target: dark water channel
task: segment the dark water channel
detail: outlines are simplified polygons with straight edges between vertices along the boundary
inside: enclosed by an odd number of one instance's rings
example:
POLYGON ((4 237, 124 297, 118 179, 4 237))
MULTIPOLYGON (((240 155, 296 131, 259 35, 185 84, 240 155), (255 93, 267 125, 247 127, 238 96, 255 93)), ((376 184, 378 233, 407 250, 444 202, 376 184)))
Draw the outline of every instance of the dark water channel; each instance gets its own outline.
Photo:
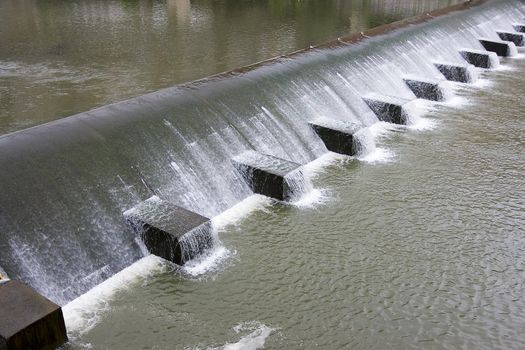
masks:
POLYGON ((0 134, 15 131, 172 85, 193 80, 307 47, 348 34, 459 2, 458 0, 394 0, 390 1, 368 0, 168 0, 161 1, 145 0, 96 1, 86 0, 66 1, 2 0, 0 4, 0 134))

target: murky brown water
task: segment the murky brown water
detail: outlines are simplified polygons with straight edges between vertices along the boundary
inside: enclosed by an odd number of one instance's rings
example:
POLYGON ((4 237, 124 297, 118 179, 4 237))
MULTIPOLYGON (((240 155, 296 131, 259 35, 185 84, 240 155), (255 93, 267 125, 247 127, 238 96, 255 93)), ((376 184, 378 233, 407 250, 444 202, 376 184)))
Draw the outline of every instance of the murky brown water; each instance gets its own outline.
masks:
POLYGON ((388 1, 366 0, 285 0, 264 0, 244 1, 234 0, 94 1, 86 0, 64 1, 4 0, 0 4, 0 134, 25 128, 179 83, 193 80, 303 48, 348 34, 459 2, 459 0, 398 0, 388 1))

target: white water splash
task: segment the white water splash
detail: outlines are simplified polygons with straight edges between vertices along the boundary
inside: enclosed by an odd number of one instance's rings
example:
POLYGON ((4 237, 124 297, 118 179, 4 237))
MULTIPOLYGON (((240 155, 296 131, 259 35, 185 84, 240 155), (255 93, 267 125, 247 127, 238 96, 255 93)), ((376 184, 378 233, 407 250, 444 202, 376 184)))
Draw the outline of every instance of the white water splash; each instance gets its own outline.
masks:
POLYGON ((480 78, 474 83, 470 85, 469 84, 469 88, 486 89, 487 89, 491 88, 494 84, 495 83, 491 80, 484 78, 480 78))
POLYGON ((192 277, 198 277, 210 272, 215 271, 229 258, 236 253, 231 251, 222 245, 220 242, 216 241, 215 246, 204 253, 189 261, 182 267, 182 271, 186 274, 192 277))
POLYGON ((500 68, 500 60, 496 53, 492 52, 489 52, 489 57, 491 64, 492 65, 490 65, 492 69, 497 69, 499 66, 500 68))
POLYGON ((303 166, 303 172, 307 178, 313 179, 327 167, 333 165, 342 163, 350 161, 352 158, 348 156, 332 152, 327 152, 311 162, 308 163, 303 166))
POLYGON ((516 70, 517 69, 513 67, 508 65, 501 65, 494 69, 494 71, 501 72, 511 72, 516 70))
POLYGON ((475 66, 470 64, 467 67, 467 74, 469 78, 469 84, 473 84, 476 83, 479 78, 479 73, 475 66))
POLYGON ((275 202, 270 198, 259 194, 255 194, 248 197, 234 206, 214 217, 212 220, 213 227, 218 231, 223 230, 227 226, 236 224, 255 211, 263 211, 267 212, 269 207, 275 202))
MULTIPOLYGON (((348 156, 332 152, 328 152, 313 161, 306 164, 302 167, 302 175, 311 185, 315 177, 327 167, 339 163, 349 162, 354 158, 348 156)), ((327 190, 313 187, 313 186, 307 191, 303 192, 301 196, 292 201, 291 205, 300 208, 315 208, 326 203, 332 199, 327 190)))
POLYGON ((373 133, 368 126, 367 128, 363 128, 358 131, 354 134, 354 144, 356 148, 357 157, 361 157, 373 152, 376 150, 375 138, 373 133))
POLYGON ((387 163, 392 161, 395 160, 396 154, 391 150, 387 148, 378 147, 372 152, 371 152, 359 157, 358 160, 362 161, 363 162, 374 164, 381 163, 387 163))
POLYGON ((228 343, 223 346, 218 348, 213 348, 209 350, 255 350, 263 348, 265 344, 267 339, 270 335, 275 329, 269 327, 263 324, 256 322, 250 322, 248 323, 243 323, 238 325, 233 328, 236 333, 240 333, 248 331, 252 331, 250 333, 244 336, 238 341, 235 343, 228 343))
POLYGON ((109 303, 118 292, 128 289, 135 283, 161 271, 166 265, 164 259, 151 255, 141 259, 125 269, 121 271, 74 300, 62 307, 67 330, 72 339, 91 330, 110 309, 109 303))
POLYGON ((0 281, 5 281, 9 280, 9 278, 7 274, 2 268, 1 266, 0 268, 0 281))
POLYGON ((514 56, 511 58, 518 59, 524 59, 525 57, 525 52, 523 46, 522 49, 518 51, 518 53, 514 56))
POLYGON ((373 164, 378 163, 386 163, 395 160, 395 153, 387 148, 376 146, 376 140, 386 137, 392 132, 402 130, 404 126, 403 126, 380 121, 373 124, 366 129, 364 138, 368 144, 366 147, 364 152, 358 154, 357 159, 360 161, 373 164))
POLYGON ((451 99, 455 98, 454 89, 454 83, 446 80, 442 80, 444 81, 440 81, 439 86, 442 92, 443 96, 443 100, 438 102, 439 103, 445 103, 451 99))
POLYGON ((393 131, 397 131, 402 130, 403 126, 395 124, 393 124, 386 122, 380 121, 373 124, 368 128, 370 132, 374 138, 374 140, 376 140, 380 138, 385 137, 391 133, 393 131))
POLYGON ((513 42, 509 42, 508 51, 509 57, 515 57, 519 55, 518 50, 516 46, 513 42))
POLYGON ((285 175, 284 179, 288 188, 288 192, 290 197, 288 201, 292 203, 300 201, 303 197, 308 196, 314 191, 314 187, 312 183, 311 178, 306 175, 303 167, 300 168, 285 175))
POLYGON ((290 203, 294 206, 300 208, 315 208, 326 203, 330 200, 330 196, 329 196, 327 191, 323 189, 318 189, 314 188, 301 196, 301 197, 290 203))
POLYGON ((434 129, 436 125, 435 121, 424 117, 436 102, 419 99, 416 99, 404 105, 403 107, 407 117, 407 128, 413 130, 421 131, 434 129))

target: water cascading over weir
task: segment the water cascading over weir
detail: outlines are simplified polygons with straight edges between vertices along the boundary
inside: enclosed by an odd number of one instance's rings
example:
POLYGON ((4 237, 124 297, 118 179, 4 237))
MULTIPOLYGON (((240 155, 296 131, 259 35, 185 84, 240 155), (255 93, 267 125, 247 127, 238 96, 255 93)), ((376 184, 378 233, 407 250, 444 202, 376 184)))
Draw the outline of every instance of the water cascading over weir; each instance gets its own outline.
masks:
POLYGON ((338 146, 323 143, 324 128, 341 125, 340 135, 347 154, 354 151, 348 138, 353 131, 368 128, 382 119, 392 122, 411 123, 410 104, 416 97, 437 100, 446 99, 447 87, 445 80, 467 82, 476 77, 476 69, 471 64, 493 69, 498 61, 497 54, 515 53, 515 45, 523 38, 516 31, 525 21, 525 11, 522 1, 476 1, 447 10, 446 16, 439 12, 339 40, 319 47, 272 60, 244 69, 163 90, 0 137, 0 265, 11 278, 25 282, 58 304, 66 303, 147 254, 139 237, 128 225, 124 213, 153 197, 209 219, 253 194, 254 190, 234 160, 248 151, 302 166, 338 146), (501 33, 512 33, 502 38, 513 41, 494 46, 489 41, 502 43, 501 33))

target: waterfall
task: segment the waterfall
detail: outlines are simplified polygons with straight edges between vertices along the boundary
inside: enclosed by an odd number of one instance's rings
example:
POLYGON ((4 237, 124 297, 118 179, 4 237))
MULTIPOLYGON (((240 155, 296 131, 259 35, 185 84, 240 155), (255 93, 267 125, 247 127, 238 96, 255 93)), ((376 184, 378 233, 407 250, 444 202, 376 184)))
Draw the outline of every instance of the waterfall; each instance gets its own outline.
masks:
POLYGON ((199 253, 211 248, 215 242, 213 238, 217 235, 210 236, 209 229, 205 229, 202 227, 197 227, 182 237, 179 243, 180 243, 183 257, 183 260, 188 261, 199 253))
POLYGON ((3 270, 1 266, 0 267, 0 281, 6 280, 10 277, 8 277, 6 272, 3 270))
MULTIPOLYGON (((465 63, 458 51, 463 48, 482 50, 479 37, 499 40, 495 30, 513 31, 512 24, 525 17, 521 2, 509 0, 488 3, 466 11, 454 13, 382 36, 370 38, 357 44, 314 50, 287 58, 282 58, 227 78, 215 77, 171 88, 0 137, 0 158, 2 195, 0 199, 0 263, 11 277, 24 281, 57 303, 64 304, 145 255, 125 222, 123 212, 153 195, 207 217, 215 216, 251 195, 251 190, 230 160, 245 151, 254 151, 306 165, 328 150, 307 123, 313 120, 324 118, 358 125, 362 130, 356 136, 363 152, 374 148, 369 129, 379 121, 362 98, 371 93, 411 100, 416 98, 402 79, 407 76, 441 81, 443 77, 435 66, 435 62, 465 63)), ((289 181, 291 188, 307 189, 311 184, 296 181, 293 176, 289 181)))

